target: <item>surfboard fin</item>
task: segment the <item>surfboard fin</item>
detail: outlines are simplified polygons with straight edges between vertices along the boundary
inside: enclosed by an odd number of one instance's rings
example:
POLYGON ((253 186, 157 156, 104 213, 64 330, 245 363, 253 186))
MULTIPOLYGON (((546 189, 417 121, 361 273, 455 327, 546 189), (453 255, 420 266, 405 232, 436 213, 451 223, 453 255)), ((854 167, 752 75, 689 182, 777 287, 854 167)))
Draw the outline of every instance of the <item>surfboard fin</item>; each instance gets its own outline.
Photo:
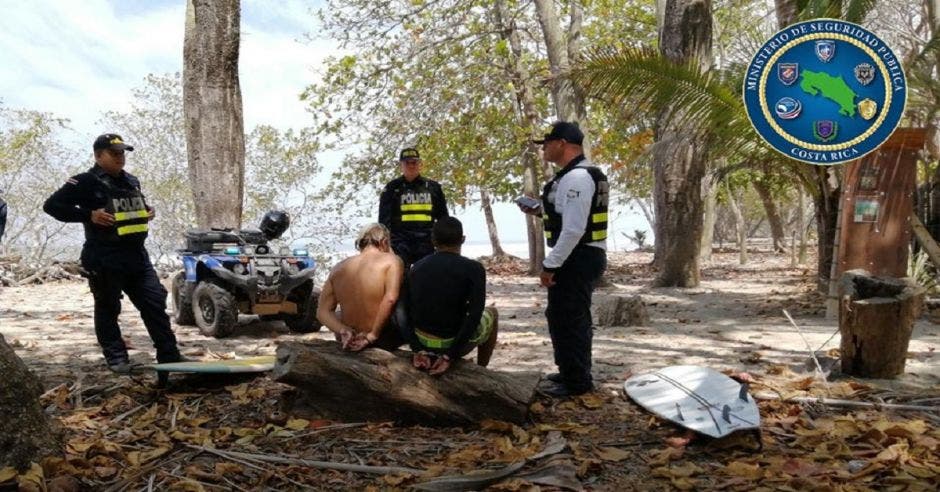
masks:
POLYGON ((722 417, 726 422, 730 424, 731 422, 730 416, 731 412, 731 410, 730 406, 726 404, 723 408, 722 411, 722 417))
POLYGON ((681 408, 678 402, 675 403, 678 418, 683 421, 685 421, 683 414, 682 416, 681 408))
POLYGON ((744 401, 747 402, 748 400, 748 393, 749 385, 746 383, 741 383, 739 394, 739 399, 744 401))

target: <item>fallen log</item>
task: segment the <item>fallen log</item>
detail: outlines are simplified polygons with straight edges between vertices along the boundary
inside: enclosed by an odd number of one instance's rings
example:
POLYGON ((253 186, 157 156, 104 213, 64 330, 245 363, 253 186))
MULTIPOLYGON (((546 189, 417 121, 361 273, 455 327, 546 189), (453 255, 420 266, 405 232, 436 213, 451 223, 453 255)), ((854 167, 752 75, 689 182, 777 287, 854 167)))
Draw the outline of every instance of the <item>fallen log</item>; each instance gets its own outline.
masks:
POLYGON ((344 421, 395 421, 400 423, 433 426, 472 425, 488 418, 516 423, 524 423, 541 374, 536 372, 506 372, 487 370, 468 360, 456 361, 447 372, 439 376, 431 376, 412 367, 410 352, 391 353, 380 349, 367 349, 359 353, 344 352, 336 342, 316 340, 308 344, 286 343, 278 346, 276 364, 272 374, 275 380, 297 387, 299 391, 290 403, 289 411, 295 415, 344 421))

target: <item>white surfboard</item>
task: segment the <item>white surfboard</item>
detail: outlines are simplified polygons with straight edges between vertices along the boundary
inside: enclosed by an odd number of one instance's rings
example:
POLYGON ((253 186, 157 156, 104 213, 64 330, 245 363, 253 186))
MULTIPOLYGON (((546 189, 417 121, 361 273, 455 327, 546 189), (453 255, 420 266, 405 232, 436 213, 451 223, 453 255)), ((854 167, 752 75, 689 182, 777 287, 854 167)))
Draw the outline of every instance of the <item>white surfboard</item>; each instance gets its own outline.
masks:
POLYGON ((759 410, 746 385, 738 382, 723 374, 705 367, 685 365, 668 367, 631 377, 624 384, 625 391, 634 401, 651 412, 684 427, 712 437, 719 438, 736 431, 747 429, 760 429, 759 410))

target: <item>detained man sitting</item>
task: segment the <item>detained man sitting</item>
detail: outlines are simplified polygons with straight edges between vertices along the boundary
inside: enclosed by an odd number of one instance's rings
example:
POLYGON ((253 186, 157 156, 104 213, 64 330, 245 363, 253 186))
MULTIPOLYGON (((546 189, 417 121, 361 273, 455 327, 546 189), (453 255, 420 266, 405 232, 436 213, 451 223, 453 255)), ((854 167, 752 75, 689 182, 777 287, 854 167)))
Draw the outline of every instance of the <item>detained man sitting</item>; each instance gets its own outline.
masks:
POLYGON ((485 367, 489 362, 496 344, 498 327, 498 313, 494 307, 484 308, 486 289, 486 273, 481 263, 460 255, 464 239, 461 221, 451 217, 438 219, 432 230, 432 241, 436 252, 415 263, 407 274, 405 302, 409 321, 403 332, 413 351, 413 366, 420 370, 426 370, 432 375, 445 373, 454 361, 477 349, 477 364, 485 367))
POLYGON ((356 241, 356 247, 359 253, 340 262, 331 271, 320 293, 317 315, 320 322, 333 332, 345 351, 358 351, 371 346, 393 351, 404 343, 393 315, 399 296, 403 273, 403 265, 401 259, 391 251, 389 230, 384 226, 376 223, 367 226, 361 231, 356 241))

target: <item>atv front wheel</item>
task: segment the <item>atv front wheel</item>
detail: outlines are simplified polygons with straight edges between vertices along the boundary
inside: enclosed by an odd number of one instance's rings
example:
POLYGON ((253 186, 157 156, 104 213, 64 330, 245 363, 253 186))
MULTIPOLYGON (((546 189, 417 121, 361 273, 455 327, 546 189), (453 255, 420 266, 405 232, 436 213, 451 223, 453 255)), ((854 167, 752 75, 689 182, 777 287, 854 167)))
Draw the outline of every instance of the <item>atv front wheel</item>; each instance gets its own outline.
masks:
POLYGON ((286 325, 291 332, 296 333, 309 333, 321 331, 322 325, 317 318, 318 300, 320 292, 317 289, 313 288, 304 303, 299 306, 300 314, 294 315, 284 315, 283 318, 286 325))
POLYGON ((195 289, 193 295, 193 310, 196 324, 203 335, 220 338, 229 335, 236 324, 238 315, 236 301, 233 295, 221 287, 209 282, 200 282, 195 289))
POLYGON ((173 278, 171 286, 171 291, 173 306, 173 320, 177 325, 186 326, 190 326, 195 325, 195 320, 193 312, 193 294, 191 286, 187 285, 184 272, 178 272, 173 278))

